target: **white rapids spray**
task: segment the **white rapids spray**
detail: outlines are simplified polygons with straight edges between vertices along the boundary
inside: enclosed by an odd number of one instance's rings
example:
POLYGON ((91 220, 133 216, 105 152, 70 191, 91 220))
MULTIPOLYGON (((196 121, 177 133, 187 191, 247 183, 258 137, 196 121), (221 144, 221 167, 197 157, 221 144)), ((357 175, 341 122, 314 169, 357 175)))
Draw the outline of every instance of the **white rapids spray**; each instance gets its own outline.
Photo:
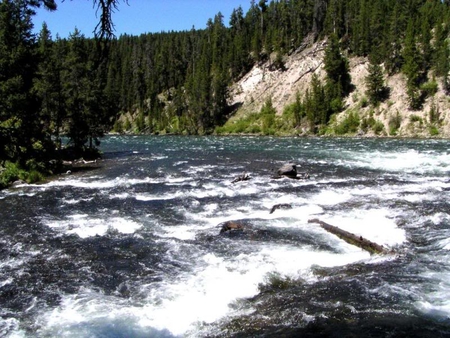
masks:
MULTIPOLYGON (((334 173, 313 173, 310 181, 281 179, 272 181, 261 175, 253 175, 251 181, 232 184, 230 180, 246 168, 241 162, 229 166, 226 172, 220 172, 231 155, 227 153, 218 159, 210 160, 208 156, 215 150, 209 144, 208 155, 172 158, 160 149, 157 157, 147 156, 146 149, 151 149, 151 144, 146 143, 145 148, 133 149, 135 175, 128 173, 115 176, 107 173, 69 177, 42 185, 26 186, 34 196, 54 191, 62 195, 60 208, 65 212, 57 216, 43 213, 38 219, 41 226, 49 228, 58 236, 77 236, 83 241, 105 238, 132 238, 149 240, 149 245, 164 247, 158 254, 164 256, 164 263, 156 259, 156 263, 136 262, 161 273, 161 277, 145 283, 123 276, 124 282, 113 292, 106 293, 99 287, 87 282, 74 293, 63 293, 57 306, 45 308, 36 318, 38 336, 79 337, 119 336, 144 337, 201 336, 210 324, 252 313, 255 309, 236 306, 239 300, 256 296, 272 276, 314 284, 321 278, 314 273, 316 267, 330 268, 356 264, 382 264, 396 259, 397 255, 375 256, 343 241, 307 220, 317 218, 392 249, 400 254, 410 246, 412 233, 421 235, 424 224, 429 226, 427 237, 432 252, 423 254, 422 259, 432 259, 433 249, 440 253, 433 259, 443 267, 440 272, 420 265, 420 274, 424 279, 437 284, 430 292, 408 289, 410 285, 384 285, 368 292, 392 294, 405 293, 415 299, 414 308, 424 313, 450 318, 450 304, 443 295, 450 293, 450 229, 444 226, 450 219, 450 214, 442 210, 422 216, 413 206, 406 210, 404 206, 436 202, 450 187, 446 175, 450 170, 450 155, 445 152, 438 153, 411 149, 374 152, 345 150, 314 158, 315 152, 307 153, 313 158, 302 165, 318 168, 334 165, 337 171, 367 170, 371 177, 333 175, 334 173), (265 230, 269 237, 251 238, 219 237, 220 223, 236 219, 250 225, 257 236, 265 230), (291 205, 289 209, 269 212, 272 206, 279 203, 291 205), (160 268, 169 261, 177 272, 160 268), (295 237, 313 239, 299 244, 295 237), (270 238, 272 233, 281 234, 281 240, 270 238), (96 207, 85 210, 85 204, 95 203, 96 207), (170 173, 165 174, 165 168, 170 168, 170 173)), ((18 323, 9 318, 1 324, 10 327, 10 337, 27 336, 18 323)), ((20 194, 12 191, 0 196, 0 202, 20 194)), ((309 151, 313 146, 305 143, 302 151, 309 151)), ((226 149, 226 142, 221 140, 218 149, 226 149)), ((257 144, 258 140, 248 139, 248 146, 257 144)), ((13 280, 0 280, 0 288, 13 280)), ((170 146, 170 152, 178 151, 178 147, 170 146)), ((186 151, 181 143, 179 152, 186 151)), ((197 145, 197 153, 203 149, 197 145)))

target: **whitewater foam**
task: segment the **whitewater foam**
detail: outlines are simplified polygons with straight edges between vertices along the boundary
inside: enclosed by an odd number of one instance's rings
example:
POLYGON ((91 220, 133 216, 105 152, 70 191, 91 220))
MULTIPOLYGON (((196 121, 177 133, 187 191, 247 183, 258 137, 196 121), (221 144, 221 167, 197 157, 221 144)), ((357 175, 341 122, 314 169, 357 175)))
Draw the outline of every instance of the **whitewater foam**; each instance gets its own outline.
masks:
POLYGON ((65 220, 44 220, 43 224, 65 234, 75 234, 82 238, 97 236, 104 236, 111 230, 126 234, 131 234, 141 228, 143 224, 141 224, 129 219, 118 217, 97 218, 86 214, 75 214, 67 216, 65 220))

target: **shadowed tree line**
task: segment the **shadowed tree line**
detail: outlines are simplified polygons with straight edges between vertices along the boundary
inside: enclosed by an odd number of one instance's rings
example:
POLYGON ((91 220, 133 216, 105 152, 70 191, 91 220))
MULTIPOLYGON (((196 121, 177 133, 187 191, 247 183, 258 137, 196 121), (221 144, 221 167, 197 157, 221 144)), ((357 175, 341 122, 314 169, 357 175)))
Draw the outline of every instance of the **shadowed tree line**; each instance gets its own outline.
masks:
MULTIPOLYGON (((239 6, 227 20, 220 12, 208 21, 205 29, 145 34, 138 36, 122 35, 114 38, 111 14, 120 8, 120 0, 93 0, 101 12, 95 38, 86 38, 77 29, 66 39, 52 36, 45 23, 37 36, 32 35, 34 8, 44 6, 50 9, 56 8, 53 0, 4 0, 0 5, 0 164, 15 163, 26 169, 46 170, 48 161, 68 154, 67 146, 61 152, 62 136, 68 141, 71 156, 79 156, 95 149, 104 133, 111 130, 156 133, 210 134, 226 121, 235 108, 227 105, 228 86, 248 72, 254 64, 270 60, 272 69, 284 69, 283 56, 301 50, 304 45, 324 38, 328 40, 324 63, 327 76, 324 81, 314 77, 309 91, 300 94, 291 110, 295 124, 306 118, 312 133, 328 122, 333 114, 343 109, 343 99, 352 91, 347 56, 368 56, 371 64, 367 93, 372 104, 385 100, 387 93, 383 83, 383 69, 391 75, 402 71, 407 79, 407 90, 411 109, 419 109, 430 90, 430 77, 439 77, 448 89, 449 55, 448 43, 450 14, 448 1, 432 0, 306 0, 252 1, 246 14, 239 6), (124 118, 126 112, 134 112, 133 121, 124 118)), ((270 114, 264 113, 265 119, 270 122, 270 114)))

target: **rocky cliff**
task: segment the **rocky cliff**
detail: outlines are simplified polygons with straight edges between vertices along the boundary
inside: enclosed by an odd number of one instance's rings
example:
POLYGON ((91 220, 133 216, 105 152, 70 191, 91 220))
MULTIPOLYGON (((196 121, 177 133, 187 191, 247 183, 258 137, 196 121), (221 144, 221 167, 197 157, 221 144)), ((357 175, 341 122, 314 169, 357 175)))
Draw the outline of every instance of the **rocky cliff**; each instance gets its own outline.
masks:
MULTIPOLYGON (((446 95, 442 87, 441 79, 436 79, 438 86, 437 93, 427 98, 421 110, 413 111, 409 109, 406 91, 406 80, 403 74, 396 74, 392 76, 385 76, 385 80, 390 92, 389 98, 377 107, 370 107, 365 93, 366 89, 365 80, 368 73, 368 60, 364 58, 349 58, 352 83, 355 89, 346 99, 345 110, 336 117, 336 121, 342 120, 350 111, 358 113, 361 119, 371 116, 383 125, 385 129, 375 134, 381 136, 420 137, 450 137, 450 97, 446 95)), ((323 60, 326 42, 322 41, 305 48, 301 48, 284 59, 284 69, 274 69, 271 57, 265 62, 256 65, 231 88, 230 95, 230 103, 240 107, 232 117, 231 121, 240 119, 251 113, 259 112, 266 99, 270 97, 274 106, 281 115, 285 106, 295 101, 297 91, 303 96, 307 89, 314 73, 323 79, 326 75, 323 66, 323 60)), ((371 130, 357 133, 361 135, 374 136, 375 132, 371 130)))

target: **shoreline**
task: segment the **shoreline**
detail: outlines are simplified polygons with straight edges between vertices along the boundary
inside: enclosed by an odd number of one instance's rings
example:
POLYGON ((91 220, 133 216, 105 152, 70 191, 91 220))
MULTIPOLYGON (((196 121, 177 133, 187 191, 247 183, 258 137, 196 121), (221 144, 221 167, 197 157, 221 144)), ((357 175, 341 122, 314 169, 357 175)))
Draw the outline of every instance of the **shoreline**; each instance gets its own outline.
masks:
POLYGON ((104 135, 106 137, 117 136, 134 137, 143 136, 166 137, 172 136, 183 137, 262 137, 285 138, 296 138, 315 139, 319 138, 340 139, 379 139, 396 140, 394 139, 403 140, 450 140, 450 136, 391 136, 385 135, 381 136, 373 135, 306 135, 299 134, 295 135, 270 135, 246 133, 212 134, 197 135, 177 133, 153 133, 149 134, 145 133, 109 133, 104 135))

